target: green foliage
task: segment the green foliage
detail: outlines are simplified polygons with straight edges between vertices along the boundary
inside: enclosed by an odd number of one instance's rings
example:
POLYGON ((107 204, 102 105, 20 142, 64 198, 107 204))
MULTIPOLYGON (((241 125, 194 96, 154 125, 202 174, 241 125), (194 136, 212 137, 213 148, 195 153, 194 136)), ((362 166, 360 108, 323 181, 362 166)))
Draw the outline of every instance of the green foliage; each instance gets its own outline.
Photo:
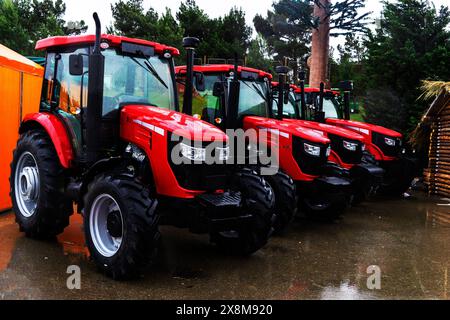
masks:
MULTIPOLYGON (((450 13, 448 7, 441 7, 438 11, 427 0, 400 0, 395 3, 384 2, 383 18, 380 26, 375 33, 369 33, 366 43, 367 49, 367 57, 365 64, 368 88, 388 87, 398 96, 399 102, 386 106, 381 104, 367 105, 367 117, 378 123, 386 123, 390 126, 397 126, 401 123, 400 129, 404 132, 410 132, 417 124, 427 106, 424 102, 417 99, 420 95, 420 85, 422 80, 430 79, 435 80, 450 80, 450 32, 448 28, 450 21, 450 13), (398 116, 392 117, 376 112, 378 108, 385 110, 392 108, 398 116), (373 118, 372 114, 379 114, 373 118)), ((382 103, 389 103, 385 98, 382 103)), ((385 95, 391 95, 387 91, 385 95)))
POLYGON ((274 75, 274 67, 271 60, 269 59, 269 55, 267 51, 267 46, 264 39, 261 35, 258 35, 256 39, 252 40, 249 49, 247 57, 247 65, 254 68, 270 72, 274 75))
POLYGON ((251 42, 252 29, 245 22, 245 14, 241 9, 233 8, 222 17, 215 19, 210 18, 193 0, 187 0, 181 3, 179 8, 174 17, 169 9, 161 16, 152 8, 146 11, 143 7, 143 0, 121 0, 115 4, 111 5, 114 21, 108 32, 133 37, 151 40, 180 48, 183 37, 190 36, 197 37, 202 41, 197 51, 197 56, 202 58, 205 56, 229 59, 233 58, 236 52, 241 58, 246 54, 251 42))
MULTIPOLYGON (((319 0, 280 0, 273 3, 273 10, 268 10, 266 18, 258 14, 254 19, 254 24, 256 29, 267 41, 269 48, 269 52, 275 56, 275 59, 280 60, 284 57, 290 57, 296 59, 302 58, 309 53, 309 45, 311 41, 311 34, 313 29, 317 28, 321 22, 313 13, 313 5, 320 5, 319 0)), ((359 14, 359 10, 365 6, 365 0, 345 0, 341 1, 332 1, 331 5, 325 9, 330 19, 330 27, 331 35, 345 35, 366 30, 366 21, 369 13, 359 14)))
POLYGON ((26 55, 37 55, 42 53, 37 53, 34 49, 35 43, 39 40, 50 36, 79 34, 86 31, 87 27, 84 21, 80 21, 67 23, 63 18, 66 8, 63 0, 0 0, 0 42, 14 50, 26 55))

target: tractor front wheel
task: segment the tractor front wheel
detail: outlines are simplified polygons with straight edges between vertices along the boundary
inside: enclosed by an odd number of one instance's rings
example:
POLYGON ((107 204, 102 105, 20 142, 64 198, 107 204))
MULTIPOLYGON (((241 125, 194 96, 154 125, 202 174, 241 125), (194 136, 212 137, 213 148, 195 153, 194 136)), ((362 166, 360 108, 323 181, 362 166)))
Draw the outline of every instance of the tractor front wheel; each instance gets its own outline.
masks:
POLYGON ((21 135, 13 155, 13 160, 11 164, 10 193, 17 222, 22 232, 28 237, 40 239, 50 239, 63 232, 69 223, 69 217, 73 213, 72 202, 64 194, 64 172, 51 140, 45 132, 40 130, 31 130, 21 135))
POLYGON ((130 177, 121 175, 111 175, 103 174, 96 177, 89 186, 84 201, 84 226, 87 244, 93 260, 101 271, 116 280, 123 280, 137 277, 156 255, 160 234, 158 228, 159 219, 156 212, 157 200, 151 198, 149 190, 130 177))
POLYGON ((265 178, 274 191, 275 197, 275 209, 277 217, 274 226, 274 233, 279 235, 283 233, 296 216, 297 212, 298 198, 296 186, 294 182, 291 177, 279 171, 276 175, 270 176, 265 177, 265 178))
POLYGON ((256 173, 248 169, 244 169, 237 174, 234 182, 236 189, 241 192, 242 199, 241 216, 252 215, 252 222, 245 226, 240 226, 234 230, 228 230, 211 234, 211 241, 215 243, 221 250, 233 255, 247 256, 254 253, 267 244, 269 238, 273 231, 273 225, 275 220, 274 211, 274 194, 272 189, 263 178, 259 177, 256 173))

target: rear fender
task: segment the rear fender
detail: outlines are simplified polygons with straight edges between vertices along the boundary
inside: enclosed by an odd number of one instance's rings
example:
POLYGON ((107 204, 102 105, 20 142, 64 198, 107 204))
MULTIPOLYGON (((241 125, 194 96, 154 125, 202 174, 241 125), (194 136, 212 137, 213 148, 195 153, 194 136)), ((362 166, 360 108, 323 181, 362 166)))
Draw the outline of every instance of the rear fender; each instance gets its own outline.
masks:
POLYGON ((72 145, 66 129, 62 121, 52 114, 48 113, 34 113, 26 116, 22 122, 19 129, 19 133, 22 134, 30 130, 37 129, 44 129, 49 136, 54 146, 62 167, 67 169, 71 167, 71 163, 74 158, 74 155, 72 145))

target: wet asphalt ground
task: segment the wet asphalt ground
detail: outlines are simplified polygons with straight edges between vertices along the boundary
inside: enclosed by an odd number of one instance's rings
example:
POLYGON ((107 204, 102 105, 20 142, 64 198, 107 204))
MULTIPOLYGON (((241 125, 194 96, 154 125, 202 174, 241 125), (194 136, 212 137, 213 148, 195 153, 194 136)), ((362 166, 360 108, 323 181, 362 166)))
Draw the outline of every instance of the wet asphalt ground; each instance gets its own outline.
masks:
POLYGON ((229 257, 217 251, 214 246, 209 244, 207 236, 192 235, 186 231, 167 227, 161 228, 163 243, 158 263, 148 271, 142 279, 129 282, 116 282, 100 274, 89 260, 82 233, 82 225, 79 215, 74 215, 67 230, 53 242, 41 242, 25 238, 18 230, 12 213, 0 214, 0 299, 294 299, 450 299, 450 199, 430 198, 421 193, 415 193, 412 198, 399 200, 379 199, 350 209, 343 220, 333 224, 324 224, 298 219, 284 237, 274 237, 264 249, 247 259, 229 257), (78 265, 81 269, 81 290, 71 290, 67 288, 67 268, 71 265, 78 265), (368 266, 377 265, 381 273, 381 289, 368 290, 368 266))

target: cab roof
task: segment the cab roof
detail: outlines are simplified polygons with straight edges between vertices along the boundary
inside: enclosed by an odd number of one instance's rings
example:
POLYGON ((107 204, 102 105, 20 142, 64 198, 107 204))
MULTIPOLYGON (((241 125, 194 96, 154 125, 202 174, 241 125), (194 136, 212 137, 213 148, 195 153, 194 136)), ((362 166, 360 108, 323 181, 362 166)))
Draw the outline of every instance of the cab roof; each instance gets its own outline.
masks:
MULTIPOLYGON (((210 65, 194 65, 194 71, 206 73, 217 73, 230 72, 234 71, 234 66, 226 64, 214 64, 210 65)), ((248 67, 238 66, 238 72, 241 73, 242 71, 247 72, 258 73, 259 77, 263 78, 267 77, 270 81, 273 78, 271 74, 267 72, 260 70, 248 67)), ((177 73, 186 73, 186 66, 179 66, 175 68, 177 73)))
MULTIPOLYGON (((320 88, 316 88, 306 87, 305 89, 305 93, 318 93, 320 92, 320 88)), ((336 96, 339 96, 340 94, 340 92, 338 91, 326 89, 323 91, 326 93, 331 93, 336 96)), ((301 89, 299 87, 295 86, 296 90, 295 88, 296 93, 301 93, 301 89)))
MULTIPOLYGON (((37 42, 35 49, 38 50, 46 50, 50 48, 65 46, 87 44, 93 44, 95 41, 95 35, 89 35, 67 36, 57 36, 44 39, 37 42)), ((154 47, 156 53, 161 54, 166 51, 170 52, 174 56, 179 56, 180 54, 179 50, 176 48, 168 46, 155 42, 145 40, 112 35, 103 34, 101 37, 102 42, 107 42, 111 46, 120 46, 124 42, 154 47)))
MULTIPOLYGON (((305 93, 319 93, 321 89, 317 88, 305 87, 305 93)), ((294 90, 295 93, 301 93, 301 88, 298 87, 298 86, 291 84, 290 83, 290 88, 294 90)), ((324 92, 327 93, 332 93, 333 95, 338 96, 340 95, 340 92, 335 90, 331 90, 325 89, 324 92)), ((277 87, 279 83, 274 81, 271 83, 272 87, 277 87)))

